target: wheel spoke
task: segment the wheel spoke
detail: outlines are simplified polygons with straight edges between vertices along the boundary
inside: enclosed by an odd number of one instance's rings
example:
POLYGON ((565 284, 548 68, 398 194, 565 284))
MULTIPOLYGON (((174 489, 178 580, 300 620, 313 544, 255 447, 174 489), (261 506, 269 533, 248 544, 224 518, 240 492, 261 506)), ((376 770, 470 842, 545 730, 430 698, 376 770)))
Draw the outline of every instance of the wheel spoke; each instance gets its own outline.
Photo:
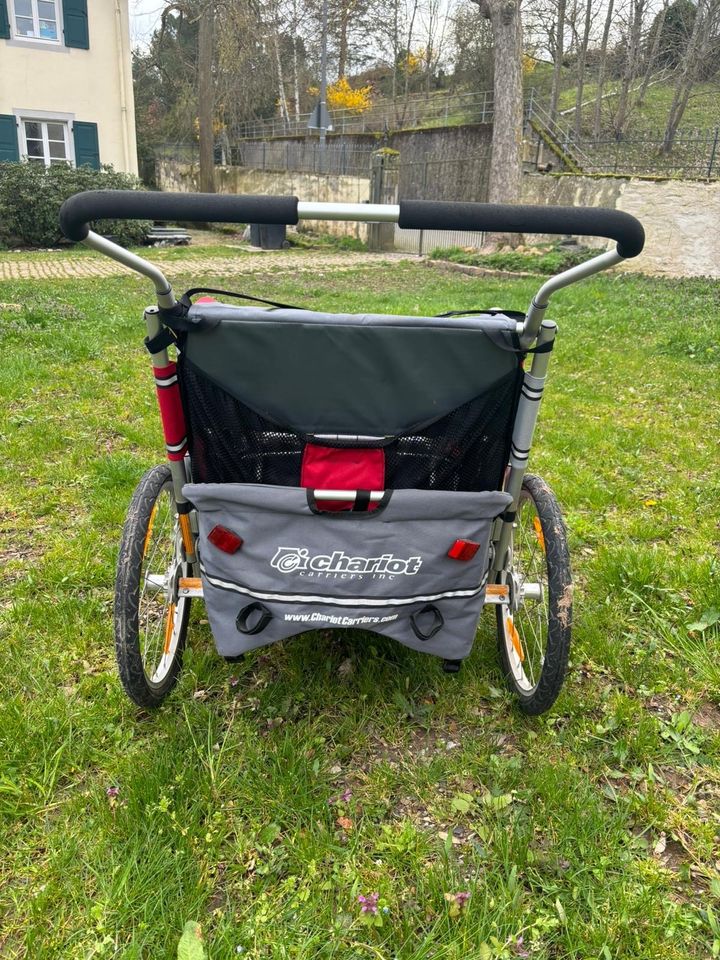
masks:
POLYGON ((178 522, 170 487, 166 485, 160 492, 154 508, 153 522, 147 534, 144 550, 139 613, 140 647, 146 676, 151 683, 159 683, 164 679, 173 662, 183 621, 186 599, 182 599, 176 604, 172 596, 172 588, 179 567, 183 560, 183 550, 178 522))
POLYGON ((190 598, 176 598, 176 585, 181 576, 188 576, 190 569, 186 561, 175 503, 171 468, 167 465, 160 465, 148 471, 136 487, 123 531, 116 581, 115 620, 116 653, 121 680, 128 696, 140 707, 155 707, 161 703, 173 687, 178 675, 191 603, 190 598))
MULTIPOLYGON (((514 659, 514 674, 519 687, 526 693, 530 693, 539 681, 545 658, 548 623, 548 599, 546 555, 541 542, 542 530, 534 502, 524 490, 518 509, 517 523, 514 529, 513 566, 520 586, 525 583, 537 585, 540 596, 523 597, 513 617, 514 626, 518 633, 524 654, 524 660, 517 655, 514 659)), ((512 639, 505 627, 506 646, 509 656, 512 639)))

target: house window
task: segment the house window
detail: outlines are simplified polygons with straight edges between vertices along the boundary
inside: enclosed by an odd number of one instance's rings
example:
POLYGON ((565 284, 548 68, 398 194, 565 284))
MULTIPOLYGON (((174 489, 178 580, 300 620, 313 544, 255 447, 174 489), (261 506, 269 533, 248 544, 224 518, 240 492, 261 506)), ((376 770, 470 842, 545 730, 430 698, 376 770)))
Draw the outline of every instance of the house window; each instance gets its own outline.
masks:
POLYGON ((20 38, 59 42, 60 34, 57 0, 13 0, 15 19, 15 35, 20 38))
POLYGON ((46 167, 54 163, 72 163, 70 148, 68 124, 61 121, 21 120, 24 143, 24 148, 23 152, 27 160, 33 162, 42 162, 46 167))

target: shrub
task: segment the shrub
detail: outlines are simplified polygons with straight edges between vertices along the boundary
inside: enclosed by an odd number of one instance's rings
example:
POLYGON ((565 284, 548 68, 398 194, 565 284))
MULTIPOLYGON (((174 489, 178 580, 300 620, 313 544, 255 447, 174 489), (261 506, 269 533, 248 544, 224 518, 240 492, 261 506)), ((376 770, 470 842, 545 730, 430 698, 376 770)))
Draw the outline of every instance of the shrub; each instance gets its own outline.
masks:
MULTIPOLYGON (((142 189, 141 182, 134 175, 118 172, 108 165, 97 171, 87 167, 74 168, 64 164, 53 164, 49 168, 40 163, 22 162, 2 162, 0 166, 0 208, 3 212, 0 218, 0 248, 15 246, 40 247, 56 246, 63 238, 59 225, 59 210, 64 200, 77 192, 94 189, 142 189)), ((102 220, 93 225, 93 229, 102 234, 111 235, 122 245, 140 244, 150 225, 147 221, 102 220)))

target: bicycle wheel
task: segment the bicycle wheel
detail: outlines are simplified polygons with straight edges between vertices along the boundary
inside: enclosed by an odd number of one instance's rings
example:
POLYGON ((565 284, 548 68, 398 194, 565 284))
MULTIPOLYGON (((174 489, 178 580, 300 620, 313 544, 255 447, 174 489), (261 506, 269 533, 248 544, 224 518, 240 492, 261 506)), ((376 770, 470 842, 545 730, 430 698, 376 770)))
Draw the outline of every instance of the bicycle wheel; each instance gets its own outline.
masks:
POLYGON ((512 565, 510 571, 502 574, 499 582, 509 584, 509 603, 496 606, 498 644, 502 667, 509 686, 518 695, 520 708, 528 714, 541 714, 550 708, 558 696, 566 673, 570 644, 572 613, 572 583, 565 527, 558 503, 549 487, 539 476, 525 475, 512 537, 512 565))
POLYGON ((186 560, 174 497, 170 469, 166 464, 146 471, 135 490, 128 511, 121 541, 116 579, 114 616, 116 654, 121 682, 129 698, 142 707, 158 707, 176 684, 181 667, 191 599, 178 597, 177 588, 180 577, 190 575, 190 568, 186 560))

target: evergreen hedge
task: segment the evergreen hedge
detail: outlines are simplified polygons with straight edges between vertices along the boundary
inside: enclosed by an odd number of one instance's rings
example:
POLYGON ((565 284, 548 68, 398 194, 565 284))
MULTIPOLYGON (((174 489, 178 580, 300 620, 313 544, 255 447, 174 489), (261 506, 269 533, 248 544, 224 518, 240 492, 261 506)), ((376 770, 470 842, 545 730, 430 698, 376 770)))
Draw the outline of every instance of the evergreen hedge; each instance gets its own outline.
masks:
MULTIPOLYGON (((109 165, 97 170, 86 167, 74 168, 64 163, 54 164, 48 167, 36 162, 1 162, 0 170, 0 248, 23 247, 54 247, 64 240, 59 225, 59 210, 64 200, 80 191, 98 189, 143 189, 140 180, 133 175, 116 171, 109 165)), ((102 234, 111 236, 124 246, 141 244, 150 225, 148 221, 102 220, 93 225, 93 229, 102 234)))

